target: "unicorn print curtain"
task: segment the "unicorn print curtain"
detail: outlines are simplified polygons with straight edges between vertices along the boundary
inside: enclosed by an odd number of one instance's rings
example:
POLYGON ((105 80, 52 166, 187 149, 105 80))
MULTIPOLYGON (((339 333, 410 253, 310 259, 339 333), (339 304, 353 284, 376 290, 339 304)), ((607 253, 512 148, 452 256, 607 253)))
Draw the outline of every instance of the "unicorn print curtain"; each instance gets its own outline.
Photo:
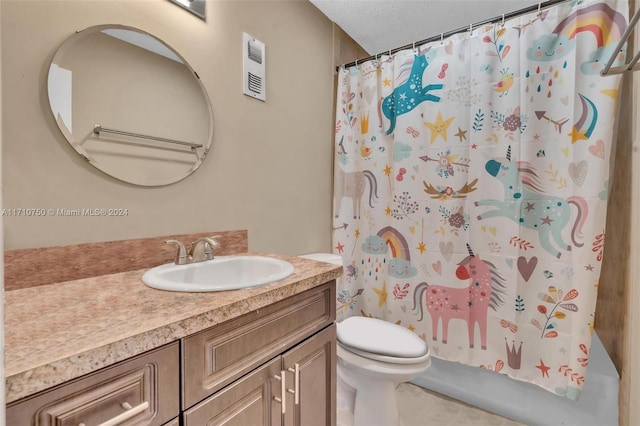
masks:
MULTIPOLYGON (((559 395, 577 399, 585 379, 603 251, 611 149, 620 77, 599 75, 629 22, 627 2, 586 0, 570 2, 403 51, 339 71, 335 131, 334 250, 344 258, 345 275, 337 294, 338 319, 357 314, 376 317, 407 327, 427 341, 433 356, 493 370, 537 385, 559 395)), ((617 65, 624 61, 624 51, 616 52, 617 65)))

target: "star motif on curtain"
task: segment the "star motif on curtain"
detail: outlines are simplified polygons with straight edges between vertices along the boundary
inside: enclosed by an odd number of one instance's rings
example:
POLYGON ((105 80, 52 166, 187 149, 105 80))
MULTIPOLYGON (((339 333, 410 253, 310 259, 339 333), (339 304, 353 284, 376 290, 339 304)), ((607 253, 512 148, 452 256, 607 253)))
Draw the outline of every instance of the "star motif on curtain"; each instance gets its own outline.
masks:
POLYGON ((389 176, 391 172, 392 169, 391 168, 389 165, 386 165, 384 169, 384 174, 387 176, 389 176))
POLYGON ((458 133, 455 134, 455 136, 459 138, 460 142, 467 139, 467 136, 466 138, 467 131, 464 130, 459 127, 458 128, 458 133))
POLYGON ((382 305, 386 304, 388 295, 386 288, 386 281, 385 283, 384 281, 381 289, 373 287, 373 291, 379 296, 378 305, 379 309, 382 305))
POLYGON ((344 245, 339 242, 338 243, 335 248, 336 248, 336 250, 340 253, 342 253, 344 249, 344 245))
POLYGON ((552 219, 547 215, 545 218, 541 218, 542 223, 540 224, 546 224, 551 226, 551 225, 554 220, 552 219))
POLYGON ((542 377, 546 377, 549 378, 549 374, 548 372, 550 369, 550 367, 545 365, 541 358, 540 361, 540 365, 534 367, 540 369, 542 376, 542 377))
POLYGON ((385 87, 389 87, 391 84, 391 80, 390 80, 387 78, 386 77, 383 81, 385 87))
POLYGON ((618 96, 618 89, 603 89, 599 92, 605 95, 610 97, 615 100, 618 96))
POLYGON ((578 130, 575 126, 572 128, 572 132, 568 134, 571 138, 571 144, 575 143, 580 140, 587 140, 588 138, 586 135, 586 130, 578 130))
POLYGON ((529 213, 531 210, 535 210, 535 203, 531 203, 527 202, 527 204, 525 208, 529 213))
POLYGON ((420 252, 422 255, 426 250, 426 246, 424 242, 420 242, 417 248, 420 252))
POLYGON ((441 111, 438 111, 437 119, 433 122, 424 122, 424 125, 431 130, 431 134, 430 143, 433 143, 439 135, 443 138, 446 143, 447 139, 447 131, 449 126, 453 121, 456 117, 451 117, 445 120, 443 119, 441 111))

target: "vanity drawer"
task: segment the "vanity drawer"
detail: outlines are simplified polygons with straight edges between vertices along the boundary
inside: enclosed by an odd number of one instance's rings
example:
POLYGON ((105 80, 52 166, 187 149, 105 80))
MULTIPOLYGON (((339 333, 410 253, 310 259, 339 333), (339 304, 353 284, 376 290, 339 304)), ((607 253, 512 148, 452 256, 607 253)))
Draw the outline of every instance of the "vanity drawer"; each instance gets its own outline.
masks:
POLYGON ((277 355, 298 343, 335 320, 335 282, 330 282, 296 295, 188 337, 182 340, 183 410, 198 402, 277 355))
POLYGON ((179 414, 179 344, 175 342, 90 374, 18 402, 7 408, 7 424, 17 426, 77 426, 82 424, 89 426, 106 424, 111 425, 161 425, 168 422, 179 414))

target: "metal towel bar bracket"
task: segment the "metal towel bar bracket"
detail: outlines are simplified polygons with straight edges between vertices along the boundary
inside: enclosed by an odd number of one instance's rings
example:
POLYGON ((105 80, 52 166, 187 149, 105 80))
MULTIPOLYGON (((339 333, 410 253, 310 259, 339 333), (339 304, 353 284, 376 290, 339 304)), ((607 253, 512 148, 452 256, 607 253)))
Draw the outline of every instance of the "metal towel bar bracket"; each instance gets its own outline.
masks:
POLYGON ((197 148, 201 148, 204 146, 202 144, 198 144, 165 138, 141 134, 114 129, 106 128, 98 124, 94 125, 94 134, 98 135, 102 132, 145 139, 174 144, 190 147, 193 151, 197 148))
POLYGON ((637 52, 629 63, 620 66, 612 67, 620 51, 629 38, 640 18, 640 8, 634 14, 630 20, 629 23, 620 40, 600 74, 603 76, 618 74, 629 71, 635 71, 640 69, 640 65, 637 63, 640 58, 640 51, 637 52))

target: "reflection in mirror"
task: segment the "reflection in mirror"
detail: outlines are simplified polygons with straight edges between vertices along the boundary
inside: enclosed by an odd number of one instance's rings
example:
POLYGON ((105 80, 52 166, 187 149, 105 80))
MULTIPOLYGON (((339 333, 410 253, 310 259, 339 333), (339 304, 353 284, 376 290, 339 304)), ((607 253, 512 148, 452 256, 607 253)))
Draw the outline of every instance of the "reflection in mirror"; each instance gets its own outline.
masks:
POLYGON ((131 27, 108 25, 88 28, 69 37, 60 47, 53 58, 48 77, 49 102, 56 122, 67 140, 78 153, 95 167, 119 180, 142 186, 161 186, 176 182, 193 173, 205 158, 211 146, 213 131, 212 112, 208 96, 198 76, 178 54, 157 38, 131 27))

